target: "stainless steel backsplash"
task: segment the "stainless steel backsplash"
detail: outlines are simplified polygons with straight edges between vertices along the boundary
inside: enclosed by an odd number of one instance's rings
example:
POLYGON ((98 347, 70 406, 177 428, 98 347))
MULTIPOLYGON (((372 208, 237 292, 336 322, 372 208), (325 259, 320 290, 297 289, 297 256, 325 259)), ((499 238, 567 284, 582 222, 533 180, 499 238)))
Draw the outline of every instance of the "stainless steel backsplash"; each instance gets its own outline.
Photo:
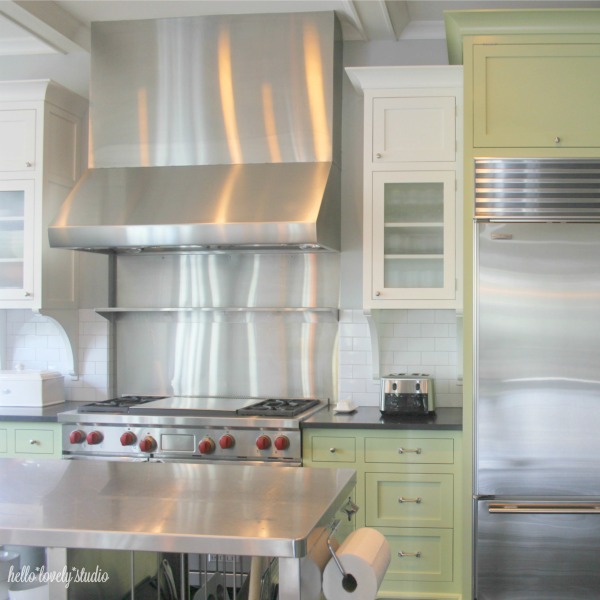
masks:
POLYGON ((337 345, 339 293, 339 254, 228 253, 221 254, 118 256, 116 260, 116 296, 113 310, 106 313, 114 322, 114 384, 116 394, 131 393, 234 396, 293 396, 334 398, 337 379, 337 345))

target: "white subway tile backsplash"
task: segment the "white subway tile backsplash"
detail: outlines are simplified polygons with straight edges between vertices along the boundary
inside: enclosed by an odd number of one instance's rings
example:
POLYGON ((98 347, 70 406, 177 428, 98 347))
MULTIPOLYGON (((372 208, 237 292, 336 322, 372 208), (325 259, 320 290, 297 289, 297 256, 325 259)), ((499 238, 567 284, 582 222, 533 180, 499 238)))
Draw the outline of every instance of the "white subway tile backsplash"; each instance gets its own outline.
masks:
MULTIPOLYGON (((114 364, 110 362, 109 352, 111 345, 108 322, 92 310, 83 308, 79 312, 80 327, 79 346, 79 380, 72 380, 68 374, 70 349, 66 348, 62 337, 51 320, 27 310, 6 310, 6 368, 14 368, 20 364, 25 368, 58 370, 65 375, 65 393, 68 400, 87 402, 107 399, 109 392, 110 373, 114 371, 114 364)), ((378 371, 382 374, 405 372, 428 373, 435 378, 436 402, 438 406, 462 406, 462 385, 458 378, 457 320, 454 311, 440 310, 384 310, 378 314, 380 326, 378 371)), ((362 310, 342 309, 340 313, 338 352, 338 395, 353 399, 358 405, 379 406, 380 379, 373 379, 372 350, 369 326, 362 310)))
POLYGON ((79 344, 80 348, 78 380, 72 380, 69 371, 71 349, 66 347, 66 343, 52 320, 28 310, 4 310, 7 322, 6 353, 6 364, 3 368, 12 369, 20 365, 25 369, 54 370, 61 372, 65 377, 65 396, 67 400, 87 402, 108 399, 108 322, 92 310, 82 308, 79 312, 80 328, 79 344))
MULTIPOLYGON (((438 406, 462 407, 462 387, 457 374, 458 353, 456 333, 457 321, 455 312, 450 310, 382 310, 377 314, 379 338, 379 372, 383 375, 393 373, 427 373, 435 379, 436 402, 438 406)), ((358 349, 370 349, 371 340, 366 338, 362 329, 347 326, 350 324, 367 322, 362 310, 345 310, 340 324, 339 383, 339 394, 352 399, 359 405, 379 406, 380 379, 373 379, 373 369, 370 352, 360 353, 358 349), (352 340, 352 352, 348 352, 348 339, 352 340)))

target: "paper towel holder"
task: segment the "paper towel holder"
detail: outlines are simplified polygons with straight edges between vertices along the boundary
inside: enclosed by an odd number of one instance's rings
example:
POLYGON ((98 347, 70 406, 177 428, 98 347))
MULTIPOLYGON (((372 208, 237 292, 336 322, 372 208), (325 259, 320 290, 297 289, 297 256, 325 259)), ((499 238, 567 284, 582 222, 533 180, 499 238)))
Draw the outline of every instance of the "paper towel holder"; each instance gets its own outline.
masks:
POLYGON ((332 545, 332 538, 340 524, 340 520, 338 519, 333 521, 330 534, 327 540, 327 546, 334 562, 342 575, 342 587, 346 592, 353 593, 357 588, 358 584, 355 578, 352 574, 346 573, 332 545))

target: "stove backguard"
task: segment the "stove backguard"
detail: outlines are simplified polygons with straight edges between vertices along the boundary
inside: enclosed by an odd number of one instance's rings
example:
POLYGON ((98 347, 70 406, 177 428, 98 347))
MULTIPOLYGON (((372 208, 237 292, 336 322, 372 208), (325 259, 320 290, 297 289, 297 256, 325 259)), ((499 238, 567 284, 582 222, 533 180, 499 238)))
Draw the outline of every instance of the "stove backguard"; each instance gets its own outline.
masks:
POLYGON ((119 255, 111 258, 115 291, 112 306, 98 312, 111 320, 114 352, 111 395, 116 396, 129 393, 144 395, 309 398, 331 399, 335 397, 339 294, 339 253, 286 254, 279 253, 241 253, 119 255))

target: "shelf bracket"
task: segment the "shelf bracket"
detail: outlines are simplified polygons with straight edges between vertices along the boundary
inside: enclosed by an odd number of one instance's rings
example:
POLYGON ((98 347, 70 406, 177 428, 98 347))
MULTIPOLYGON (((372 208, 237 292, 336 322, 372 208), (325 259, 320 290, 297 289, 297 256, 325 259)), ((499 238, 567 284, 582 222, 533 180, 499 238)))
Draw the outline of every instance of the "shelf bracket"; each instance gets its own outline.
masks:
POLYGON ((377 381, 380 377, 380 367, 379 344, 378 321, 378 317, 379 313, 376 311, 372 311, 369 309, 365 309, 364 314, 368 325, 371 345, 372 366, 372 378, 377 381))
POLYGON ((51 320, 56 327, 69 355, 70 362, 69 367, 69 376, 71 380, 78 380, 79 376, 78 372, 79 338, 79 315, 77 309, 48 309, 42 308, 33 311, 51 320))

